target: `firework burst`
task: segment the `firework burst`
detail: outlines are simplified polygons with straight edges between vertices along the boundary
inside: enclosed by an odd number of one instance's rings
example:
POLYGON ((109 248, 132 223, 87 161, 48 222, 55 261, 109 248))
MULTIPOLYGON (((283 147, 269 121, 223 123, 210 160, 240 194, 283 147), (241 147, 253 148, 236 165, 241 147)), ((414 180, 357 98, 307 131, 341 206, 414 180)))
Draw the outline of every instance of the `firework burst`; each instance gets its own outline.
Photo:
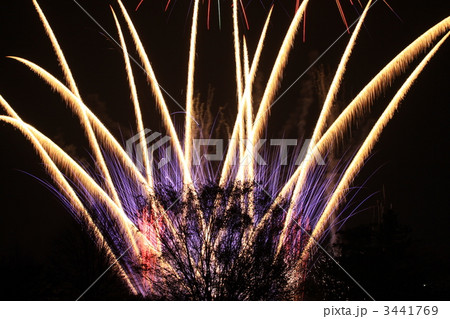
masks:
MULTIPOLYGON (((231 0, 226 1, 222 0, 202 0, 201 4, 206 7, 206 26, 209 31, 211 24, 211 17, 212 11, 217 11, 217 22, 220 30, 222 27, 222 7, 225 5, 229 5, 233 6, 233 1, 231 0)), ((239 0, 238 5, 240 9, 242 19, 246 29, 250 29, 249 18, 248 20, 246 10, 253 1, 245 1, 239 0)), ((341 3, 339 0, 335 0, 336 6, 343 22, 347 29, 348 33, 350 33, 349 26, 341 3)), ((269 8, 273 6, 274 1, 266 1, 260 0, 254 2, 259 2, 260 6, 265 10, 269 11, 269 8)), ((171 11, 175 5, 177 1, 167 0, 164 7, 164 12, 171 11)), ((294 13, 300 8, 300 0, 296 0, 292 2, 291 8, 295 8, 294 13)), ((303 22, 303 37, 305 40, 306 13, 303 22)), ((140 0, 135 10, 137 12, 145 0, 140 0)), ((190 0, 189 11, 195 6, 193 0, 190 0)), ((395 12, 386 0, 382 0, 389 8, 393 12, 395 12)), ((349 3, 356 9, 357 5, 351 0, 349 0, 349 3)), ((360 0, 358 0, 358 7, 364 8, 360 0)), ((291 11, 289 9, 282 7, 287 12, 291 11)), ((282 6, 281 2, 276 4, 282 6)))
POLYGON ((238 23, 239 15, 245 13, 242 1, 234 0, 232 9, 237 111, 225 157, 218 167, 199 159, 193 140, 200 137, 194 123, 199 111, 194 95, 198 20, 200 0, 193 1, 186 89, 186 110, 184 134, 178 135, 156 74, 125 6, 118 0, 121 18, 112 10, 122 50, 137 130, 137 148, 131 153, 123 148, 102 122, 84 102, 59 43, 38 3, 34 0, 34 5, 51 42, 64 75, 64 83, 36 64, 19 57, 11 57, 29 68, 51 86, 67 103, 77 117, 88 139, 95 165, 94 170, 83 167, 54 142, 21 118, 1 95, 0 103, 7 115, 0 116, 0 120, 17 128, 32 144, 41 158, 61 197, 76 218, 88 228, 95 242, 105 248, 115 271, 125 282, 132 293, 155 299, 298 299, 298 288, 311 255, 325 235, 352 182, 364 163, 384 128, 419 75, 450 34, 450 18, 446 18, 416 39, 383 68, 356 96, 333 122, 331 118, 344 74, 362 26, 373 3, 368 0, 343 54, 327 94, 303 161, 291 166, 288 178, 282 177, 279 161, 270 161, 270 165, 260 165, 258 153, 265 128, 287 63, 288 57, 310 1, 297 2, 298 7, 286 33, 273 65, 259 104, 254 103, 255 79, 271 18, 269 11, 253 57, 249 56, 246 40, 242 37, 238 23), (374 125, 358 150, 348 163, 326 166, 327 156, 354 120, 363 116, 374 99, 422 53, 429 50, 409 75, 374 125), (127 28, 152 91, 175 156, 168 164, 158 168, 156 158, 165 154, 153 155, 148 148, 149 137, 146 132, 123 25, 127 28), (331 170, 340 178, 328 178, 331 170))

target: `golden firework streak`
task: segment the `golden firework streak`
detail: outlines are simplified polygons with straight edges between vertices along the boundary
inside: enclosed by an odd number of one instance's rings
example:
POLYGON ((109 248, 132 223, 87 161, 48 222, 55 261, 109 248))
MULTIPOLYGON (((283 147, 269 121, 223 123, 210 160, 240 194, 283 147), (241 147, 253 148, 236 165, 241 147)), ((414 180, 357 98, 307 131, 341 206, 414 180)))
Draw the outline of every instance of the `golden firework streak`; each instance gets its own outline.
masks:
MULTIPOLYGON (((18 57, 9 57, 24 64, 43 79, 64 98, 72 109, 74 113, 80 117, 82 110, 84 110, 97 133, 102 138, 104 143, 115 153, 117 157, 126 167, 134 178, 144 186, 148 186, 147 182, 140 173, 130 158, 117 141, 99 119, 91 112, 89 108, 64 85, 49 73, 40 67, 29 61, 18 57)), ((87 187, 91 185, 96 192, 101 196, 105 203, 105 205, 109 205, 113 212, 123 219, 124 226, 131 225, 135 228, 141 238, 142 236, 136 227, 128 218, 125 214, 121 206, 115 204, 93 180, 84 172, 82 168, 79 168, 78 173, 85 177, 84 181, 88 182, 87 187)), ((64 163, 74 163, 74 165, 79 165, 61 150, 64 159, 68 161, 64 163)), ((136 253, 136 243, 134 243, 133 247, 136 253)), ((51 140, 45 138, 46 141, 51 142, 51 140)), ((60 148, 55 145, 57 150, 60 148)))
POLYGON ((62 98, 68 102, 68 104, 76 115, 81 118, 83 110, 85 111, 95 131, 103 140, 103 142, 115 152, 118 158, 122 162, 132 175, 135 178, 144 185, 147 185, 147 182, 128 155, 109 131, 103 124, 90 110, 84 103, 69 90, 66 86, 45 70, 28 60, 17 57, 8 57, 23 63, 44 80, 54 89, 60 94, 62 98))
POLYGON ((309 0, 304 0, 295 15, 290 25, 277 56, 274 66, 272 70, 261 101, 253 126, 252 139, 253 145, 256 145, 256 141, 258 141, 261 133, 268 117, 268 112, 277 90, 282 77, 283 71, 286 65, 290 51, 293 45, 300 23, 304 16, 309 0))
MULTIPOLYGON (((418 55, 431 46, 436 39, 450 29, 450 16, 429 29, 409 45, 383 68, 363 89, 344 110, 320 139, 314 147, 312 151, 320 154, 324 154, 350 126, 351 121, 358 115, 363 115, 366 107, 400 74, 405 71, 407 67, 418 55)), ((303 161, 283 187, 276 198, 268 211, 259 224, 255 231, 256 234, 265 224, 270 219, 271 213, 276 206, 280 205, 281 201, 287 198, 289 194, 297 184, 304 185, 306 181, 307 176, 305 172, 309 171, 315 161, 303 161)))
POLYGON ((149 160, 148 147, 147 149, 146 139, 140 106, 136 87, 132 69, 128 52, 122 30, 116 15, 114 11, 111 6, 111 9, 115 22, 118 32, 123 53, 129 86, 132 100, 134 107, 137 129, 139 133, 139 144, 141 151, 142 158, 146 173, 147 181, 151 190, 152 195, 153 193, 153 175, 151 166, 149 160))
MULTIPOLYGON (((244 36, 243 46, 244 56, 244 65, 245 83, 245 87, 250 89, 244 91, 243 99, 245 99, 244 105, 245 109, 243 110, 245 113, 245 134, 243 134, 247 140, 251 132, 252 128, 253 116, 252 93, 252 85, 250 77, 249 54, 248 52, 247 43, 244 36)), ((253 181, 254 175, 252 162, 250 161, 242 153, 243 158, 240 163, 244 165, 246 169, 238 171, 238 180, 241 179, 247 181, 253 181)))
MULTIPOLYGON (((97 132, 104 140, 104 143, 115 153, 117 157, 125 166, 129 170, 133 177, 143 185, 148 187, 147 181, 143 177, 132 162, 128 155, 98 118, 87 108, 82 101, 78 98, 66 87, 49 73, 33 63, 21 58, 13 57, 9 57, 19 61, 28 66, 33 71, 41 77, 65 99, 72 108, 75 114, 80 115, 82 109, 85 109, 86 113, 97 132)), ((124 214, 123 209, 121 214, 124 214)), ((165 214, 163 210, 162 214, 165 214)))
MULTIPOLYGON (((314 130, 313 136, 311 140, 312 144, 312 149, 313 151, 317 140, 320 136, 325 126, 326 120, 329 115, 334 102, 335 97, 338 91, 345 72, 346 66, 349 59, 366 16, 373 1, 369 0, 347 45, 336 72, 326 98, 314 130)), ((306 177, 309 169, 302 168, 301 171, 301 176, 304 176, 304 179, 300 178, 295 187, 288 210, 286 215, 282 232, 280 236, 277 248, 277 254, 278 254, 286 237, 286 234, 293 215, 295 206, 298 202, 298 198, 302 189, 305 184, 306 177)), ((305 166, 311 167, 316 157, 312 155, 311 159, 305 158, 302 164, 307 162, 311 163, 305 166)))
MULTIPOLYGON (((300 23, 304 16, 309 0, 304 0, 296 13, 289 27, 278 54, 273 67, 254 121, 251 136, 249 136, 250 143, 250 147, 254 147, 259 139, 264 126, 267 120, 270 107, 279 85, 285 67, 287 62, 289 53, 293 45, 300 23)), ((230 164, 231 160, 235 154, 235 149, 232 147, 233 137, 232 137, 228 152, 224 164, 221 177, 221 181, 226 181, 230 170, 230 164)), ((254 150, 247 150, 247 156, 250 156, 250 159, 254 160, 254 150)))
MULTIPOLYGON (((47 170, 58 188, 74 208, 79 215, 79 217, 85 221, 88 228, 94 232, 94 240, 100 247, 100 244, 104 245, 107 256, 113 260, 117 260, 117 256, 113 253, 111 248, 103 236, 73 189, 67 181, 64 176, 55 164, 35 135, 30 129, 30 126, 23 122, 4 99, 0 95, 0 103, 11 117, 5 116, 0 116, 0 120, 10 124, 20 130, 25 137, 29 139, 39 156, 42 160, 47 170)), ((128 286, 134 294, 138 293, 131 282, 129 277, 119 263, 115 263, 115 268, 117 272, 125 281, 128 286)))
POLYGON ((395 95, 385 110, 375 124, 357 153, 351 162, 333 193, 313 231, 303 251, 301 261, 307 255, 314 244, 316 244, 324 230, 328 220, 333 211, 338 207, 340 202, 347 191, 352 181, 363 165, 374 146, 380 136, 382 131, 392 117, 414 82, 430 60, 449 36, 450 32, 448 32, 435 46, 426 56, 407 79, 395 95))
MULTIPOLYGON (((250 136, 252 128, 253 119, 252 90, 253 82, 252 84, 253 79, 251 77, 249 62, 249 56, 246 39, 244 38, 244 60, 245 82, 245 90, 244 94, 245 104, 245 112, 246 120, 245 118, 246 128, 246 139, 250 136)), ((249 170, 247 173, 247 180, 253 181, 253 166, 249 164, 249 170)))
MULTIPOLYGON (((408 65, 422 52, 427 48, 432 45, 434 40, 445 32, 450 28, 450 18, 447 18, 442 21, 431 28, 414 41, 399 54, 380 71, 361 91, 339 116, 320 139, 314 147, 313 151, 323 155, 329 147, 338 140, 350 126, 351 121, 358 116, 362 116, 372 101, 400 74, 405 71, 408 65)), ((284 197, 291 190, 294 185, 304 185, 306 180, 307 174, 314 163, 310 161, 304 161, 297 169, 291 178, 285 185, 280 193, 280 198, 284 197)), ((298 197, 300 192, 296 192, 298 197)))
POLYGON ((338 92, 345 73, 346 67, 354 47, 361 28, 367 14, 371 6, 372 0, 369 0, 360 18, 345 50, 327 94, 326 98, 314 130, 312 138, 312 144, 315 145, 317 141, 321 136, 326 124, 326 122, 335 101, 335 98, 338 92))
MULTIPOLYGON (((194 91, 194 75, 195 67, 196 45, 197 35, 199 0, 195 0, 192 21, 189 56, 188 71, 186 98, 185 138, 184 151, 184 157, 186 162, 187 168, 190 172, 191 167, 192 157, 192 146, 193 141, 192 134, 192 121, 194 116, 193 107, 194 99, 193 101, 194 91)), ((185 180, 185 184, 191 181, 185 180)))
MULTIPOLYGON (((194 110, 193 106, 194 102, 194 83, 195 65, 196 47, 198 23, 198 14, 199 0, 195 0, 192 21, 189 55, 187 84, 186 95, 186 112, 185 121, 184 166, 185 173, 183 177, 184 184, 183 197, 183 201, 187 200, 190 191, 193 193, 195 202, 198 203, 197 196, 191 177, 192 149, 193 144, 192 129, 192 123, 194 116, 194 110)), ((202 212, 196 210, 203 230, 205 230, 204 220, 202 212)), ((185 214, 188 212, 185 209, 185 214)))
MULTIPOLYGON (((232 164, 233 159, 236 153, 236 147, 238 140, 240 118, 244 116, 244 107, 240 108, 239 106, 238 112, 229 145, 224 162, 220 177, 219 185, 224 186, 228 180, 229 174, 231 170, 232 164)), ((268 27, 272 13, 274 7, 272 7, 268 15, 260 37, 258 43, 254 58, 253 59, 248 82, 245 89, 244 96, 251 94, 251 90, 259 64, 260 58, 267 32, 268 27)), ((251 141, 252 140, 249 135, 247 138, 251 141)), ((247 99, 244 98, 244 104, 247 99)), ((249 151, 247 149, 247 154, 249 151)), ((249 156, 248 154, 244 156, 249 156)))
POLYGON ((162 115, 163 121, 170 136, 182 169, 184 181, 188 184, 192 183, 191 175, 187 164, 184 158, 184 154, 177 134, 174 126, 167 106, 154 72, 144 48, 135 28, 125 8, 120 0, 118 2, 136 47, 137 51, 145 70, 147 78, 151 86, 156 99, 157 104, 162 115))
POLYGON ((236 79, 237 92, 238 110, 237 114, 243 114, 237 118, 237 125, 239 129, 239 135, 238 140, 240 161, 242 161, 243 156, 245 148, 244 141, 245 137, 244 116, 243 108, 245 107, 243 101, 243 89, 242 76, 243 78, 242 69, 241 46, 238 19, 238 0, 233 0, 233 8, 232 12, 233 22, 234 49, 235 57, 236 79))
MULTIPOLYGON (((86 115, 84 110, 83 110, 80 117, 81 123, 84 128, 88 138, 90 145, 99 168, 105 179, 107 190, 117 205, 121 206, 120 200, 106 164, 102 153, 90 122, 86 115)), ((58 42, 44 14, 38 4, 37 1, 33 0, 33 3, 39 15, 40 19, 51 42, 63 72, 65 78, 68 83, 70 89, 81 101, 81 97, 71 71, 58 42)))

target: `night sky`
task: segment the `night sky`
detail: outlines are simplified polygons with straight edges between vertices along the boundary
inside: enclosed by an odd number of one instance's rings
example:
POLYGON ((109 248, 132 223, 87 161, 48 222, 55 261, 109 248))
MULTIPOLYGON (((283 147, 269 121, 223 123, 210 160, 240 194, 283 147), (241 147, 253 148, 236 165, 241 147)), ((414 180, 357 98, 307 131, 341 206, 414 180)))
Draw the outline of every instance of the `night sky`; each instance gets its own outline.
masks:
MULTIPOLYGON (((372 207, 385 188, 386 202, 398 215, 398 221, 412 231, 409 253, 413 275, 423 278, 424 284, 441 280, 449 289, 450 245, 449 233, 450 221, 449 181, 450 175, 450 127, 449 60, 450 46, 447 41, 423 72, 384 131, 371 157, 355 181, 354 186, 363 186, 356 199, 360 201, 371 196, 362 206, 359 213, 349 221, 347 228, 368 224, 372 217, 372 207)), ((0 124, 0 201, 0 266, 9 278, 0 288, 3 299, 42 299, 40 285, 53 285, 42 294, 56 291, 58 282, 50 284, 40 275, 61 264, 61 272, 67 271, 67 265, 58 261, 63 253, 72 256, 70 240, 82 233, 61 202, 38 179, 50 181, 29 142, 7 124, 0 124)), ((47 85, 24 66, 6 56, 13 55, 31 60, 61 79, 62 75, 48 39, 30 0, 3 1, 0 6, 0 93, 25 121, 29 122, 82 161, 90 162, 86 142, 76 118, 57 95, 47 85)), ((119 139, 135 133, 133 115, 121 50, 72 0, 40 0, 40 4, 59 40, 85 101, 119 139)), ((352 56, 338 101, 344 107, 377 72, 414 39, 450 14, 449 2, 440 0, 422 1, 388 0, 396 15, 381 0, 371 9, 352 56)), ((124 1, 140 34, 160 83, 183 106, 188 53, 189 33, 188 0, 178 0, 164 13, 166 0, 145 0, 138 11, 134 12, 139 0, 124 1)), ((232 123, 235 112, 235 82, 230 1, 223 1, 221 31, 214 5, 210 20, 210 31, 206 27, 206 5, 201 5, 197 58, 196 91, 205 102, 209 87, 214 89, 212 112, 225 108, 224 118, 232 123)), ((267 132, 268 138, 310 138, 318 111, 320 93, 313 74, 321 74, 329 84, 350 35, 346 34, 273 108, 267 132), (307 111, 301 108, 309 96, 313 101, 307 111)), ((311 0, 307 11, 306 42, 302 43, 301 31, 297 37, 280 90, 284 91, 345 29, 334 0, 311 0)), ((295 0, 276 1, 273 17, 256 84, 266 81, 278 48, 295 10, 295 0)), ((244 31, 252 55, 271 1, 252 0, 246 8, 250 29, 244 31)), ((156 131, 161 131, 160 118, 142 72, 134 67, 146 126, 156 131)), ((406 77, 402 75, 375 104, 360 125, 353 127, 350 139, 357 145, 368 128, 376 119, 406 77)), ((98 0, 78 0, 81 4, 114 38, 118 39, 109 6, 118 7, 114 1, 98 0)), ((173 101, 167 99, 176 126, 182 131, 184 114, 173 101)), ((356 19, 357 13, 347 0, 341 0, 349 23, 356 19)), ((418 299, 429 299, 428 291, 417 290, 418 299)), ((401 291, 394 282, 390 289, 401 291)), ((136 56, 128 40, 130 54, 136 56)), ((243 19, 239 27, 246 28, 243 19)))

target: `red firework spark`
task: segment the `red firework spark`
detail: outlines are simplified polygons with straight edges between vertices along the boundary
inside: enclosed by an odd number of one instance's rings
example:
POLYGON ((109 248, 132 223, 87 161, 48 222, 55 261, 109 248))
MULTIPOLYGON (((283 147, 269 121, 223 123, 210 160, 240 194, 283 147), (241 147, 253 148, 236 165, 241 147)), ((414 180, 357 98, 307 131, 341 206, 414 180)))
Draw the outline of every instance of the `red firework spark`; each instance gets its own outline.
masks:
MULTIPOLYGON (((339 13, 348 33, 350 33, 348 22, 341 4, 341 0, 335 0, 339 13)), ((244 5, 243 1, 239 0, 240 5, 242 10, 242 14, 245 24, 246 28, 249 29, 249 22, 247 17, 246 8, 251 2, 251 0, 247 1, 246 5, 244 5)), ((207 22, 206 22, 208 31, 210 28, 210 23, 211 11, 212 7, 211 0, 207 0, 207 22)), ((217 0, 218 19, 219 27, 221 29, 221 4, 223 0, 217 0)), ((306 12, 305 17, 303 23, 303 42, 306 38, 306 12)), ((167 0, 164 11, 166 12, 171 4, 172 3, 175 5, 176 1, 172 2, 172 0, 167 0)), ((300 5, 301 1, 299 0, 295 0, 295 11, 297 11, 300 5)), ((383 1, 393 13, 397 15, 393 9, 386 0, 383 1)), ((145 0, 140 0, 135 10, 137 11, 145 0)), ((358 4, 359 4, 361 8, 363 7, 361 2, 362 1, 358 0, 358 4)), ((264 1, 260 0, 261 6, 265 7, 263 2, 264 1)), ((349 0, 350 4, 354 6, 353 0, 349 0)), ((205 5, 205 0, 202 0, 202 4, 205 5)))

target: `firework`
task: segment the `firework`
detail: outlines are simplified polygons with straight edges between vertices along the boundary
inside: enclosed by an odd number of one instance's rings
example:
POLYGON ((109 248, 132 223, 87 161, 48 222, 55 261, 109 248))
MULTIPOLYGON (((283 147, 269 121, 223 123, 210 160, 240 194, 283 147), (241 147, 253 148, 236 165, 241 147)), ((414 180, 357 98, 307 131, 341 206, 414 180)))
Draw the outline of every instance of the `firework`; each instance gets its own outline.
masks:
MULTIPOLYGON (((31 125, 23 121, 4 98, 0 96, 0 103, 7 115, 0 116, 0 120, 17 128, 31 143, 42 160, 61 197, 75 217, 89 229, 94 241, 105 248, 116 272, 134 294, 160 299, 290 299, 298 297, 297 290, 311 255, 325 234, 348 190, 382 132, 413 83, 450 34, 450 18, 444 19, 414 41, 380 71, 328 127, 347 65, 373 1, 368 1, 343 54, 325 99, 307 151, 315 159, 303 160, 298 167, 292 166, 290 176, 281 178, 280 162, 274 161, 266 166, 259 165, 258 149, 295 39, 306 12, 309 1, 297 2, 297 9, 283 40, 258 106, 254 111, 254 83, 272 13, 271 9, 261 32, 254 56, 250 56, 246 40, 239 28, 238 17, 245 14, 243 1, 233 0, 232 11, 236 89, 236 116, 227 153, 218 168, 200 160, 200 165, 193 165, 196 152, 193 141, 197 137, 193 124, 197 114, 194 82, 200 0, 194 0, 193 7, 186 89, 185 135, 178 135, 155 72, 125 6, 118 0, 119 7, 152 91, 165 128, 170 137, 170 146, 175 150, 176 158, 162 167, 157 167, 154 157, 148 149, 147 136, 128 48, 119 17, 112 11, 122 50, 138 134, 135 156, 126 151, 83 101, 72 73, 51 27, 37 2, 32 0, 62 68, 66 85, 39 66, 23 58, 11 57, 29 68, 51 86, 67 103, 79 120, 88 140, 96 166, 94 174, 79 164, 56 144, 31 125), (432 47, 408 77, 379 118, 350 162, 334 167, 319 164, 318 158, 331 151, 351 122, 363 115, 374 99, 424 51, 432 47), (337 179, 329 178, 330 169, 338 175, 337 179)), ((336 1, 344 21, 341 5, 336 1)), ((208 22, 211 4, 208 0, 208 22)))
MULTIPOLYGON (((222 29, 222 6, 228 4, 236 8, 239 6, 243 21, 247 30, 251 28, 247 17, 246 8, 250 5, 252 1, 244 1, 240 0, 234 5, 233 0, 229 1, 219 0, 215 2, 212 0, 206 0, 201 3, 206 6, 206 26, 209 31, 211 23, 211 11, 214 10, 214 5, 216 6, 217 12, 217 20, 219 29, 222 29)), ((341 4, 340 0, 335 0, 336 5, 339 13, 348 33, 350 33, 348 22, 341 4)), ((273 6, 273 1, 266 1, 260 0, 259 3, 262 8, 266 10, 272 6, 273 6)), ((168 11, 171 6, 174 7, 177 1, 167 0, 164 7, 164 11, 168 11)), ((295 9, 294 13, 300 8, 300 0, 294 0, 291 7, 295 9)), ((198 8, 194 1, 190 1, 189 10, 191 10, 194 6, 194 11, 199 9, 198 8)), ((306 19, 304 19, 303 30, 303 40, 305 40, 306 34, 306 19)), ((396 13, 386 0, 382 0, 394 14, 396 13)), ((134 11, 138 11, 144 1, 140 0, 134 11)), ((349 2, 352 6, 357 7, 351 0, 349 2)), ((362 3, 358 0, 358 3, 361 8, 363 7, 362 3)), ((284 8, 284 9, 288 13, 290 8, 284 8)), ((282 6, 282 3, 277 4, 282 6)))

